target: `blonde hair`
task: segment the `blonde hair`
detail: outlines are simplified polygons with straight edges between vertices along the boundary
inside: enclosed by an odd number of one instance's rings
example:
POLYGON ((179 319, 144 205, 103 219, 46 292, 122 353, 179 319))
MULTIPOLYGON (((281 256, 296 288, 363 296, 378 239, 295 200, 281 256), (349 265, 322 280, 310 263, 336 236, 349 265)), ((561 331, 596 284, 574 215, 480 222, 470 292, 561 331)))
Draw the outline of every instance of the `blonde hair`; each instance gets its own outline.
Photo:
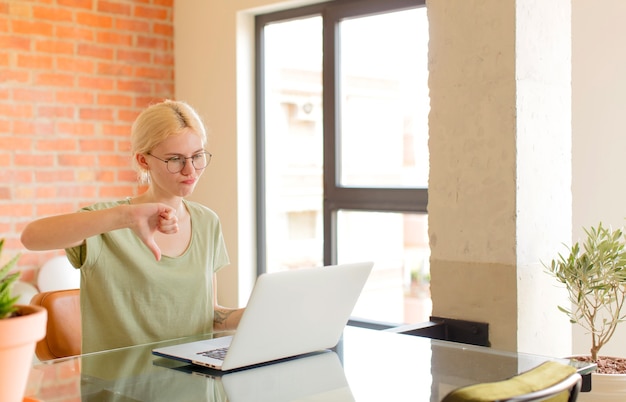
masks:
POLYGON ((206 147, 207 137, 206 130, 202 121, 197 113, 191 106, 184 102, 171 100, 166 100, 150 106, 139 114, 132 126, 130 141, 131 143, 131 152, 133 156, 133 166, 138 173, 141 184, 149 183, 149 173, 140 167, 135 157, 139 154, 147 154, 162 142, 171 136, 180 134, 184 130, 189 128, 197 135, 201 138, 202 146, 206 147))

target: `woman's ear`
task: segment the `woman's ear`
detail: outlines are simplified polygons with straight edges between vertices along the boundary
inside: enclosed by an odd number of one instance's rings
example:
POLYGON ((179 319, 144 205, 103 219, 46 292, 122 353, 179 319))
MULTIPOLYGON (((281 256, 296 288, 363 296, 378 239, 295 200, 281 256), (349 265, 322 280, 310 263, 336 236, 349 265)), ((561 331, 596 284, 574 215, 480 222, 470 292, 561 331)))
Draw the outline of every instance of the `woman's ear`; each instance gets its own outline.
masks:
POLYGON ((135 159, 137 163, 138 166, 143 170, 147 171, 149 170, 149 166, 146 159, 146 155, 138 153, 136 154, 135 155, 135 159))

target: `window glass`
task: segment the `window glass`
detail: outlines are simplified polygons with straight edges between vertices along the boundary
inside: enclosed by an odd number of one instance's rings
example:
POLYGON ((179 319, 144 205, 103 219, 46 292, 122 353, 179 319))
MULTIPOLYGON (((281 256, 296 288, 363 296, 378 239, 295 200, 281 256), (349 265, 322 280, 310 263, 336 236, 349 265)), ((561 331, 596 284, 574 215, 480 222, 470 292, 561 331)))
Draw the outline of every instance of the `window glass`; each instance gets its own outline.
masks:
POLYGON ((412 187, 427 188, 428 178, 428 113, 429 107, 427 57, 428 53, 428 28, 425 8, 343 20, 340 25, 340 56, 341 130, 340 137, 341 185, 363 187, 412 187))
MULTIPOLYGON (((265 272, 369 260, 376 264, 354 312, 354 318, 400 324, 427 321, 431 313, 428 234, 426 209, 428 176, 428 115, 429 109, 427 59, 428 30, 425 7, 375 13, 368 12, 362 17, 344 17, 332 12, 326 14, 321 8, 333 6, 333 1, 319 6, 313 14, 278 13, 262 25, 261 89, 262 119, 258 140, 261 177, 259 184, 262 200, 260 209, 259 264, 265 272), (323 44, 338 44, 338 51, 330 50, 324 59, 323 44), (329 94, 337 94, 333 105, 324 105, 329 94), (335 72, 323 71, 329 64, 338 66, 335 72), (336 166, 323 166, 328 159, 337 161, 336 166), (331 24, 323 22, 330 15, 337 20, 331 24), (330 42, 323 35, 336 35, 330 42), (329 73, 338 75, 328 81, 329 73)), ((359 11, 359 2, 340 3, 351 11, 359 11)), ((381 7, 381 2, 366 1, 371 6, 381 7)))
POLYGON ((430 250, 428 242, 427 215, 381 212, 367 212, 342 210, 338 212, 338 242, 341 246, 338 251, 338 262, 372 261, 376 264, 353 313, 354 317, 384 322, 407 323, 428 321, 432 310, 430 295, 430 271, 429 266, 430 250))

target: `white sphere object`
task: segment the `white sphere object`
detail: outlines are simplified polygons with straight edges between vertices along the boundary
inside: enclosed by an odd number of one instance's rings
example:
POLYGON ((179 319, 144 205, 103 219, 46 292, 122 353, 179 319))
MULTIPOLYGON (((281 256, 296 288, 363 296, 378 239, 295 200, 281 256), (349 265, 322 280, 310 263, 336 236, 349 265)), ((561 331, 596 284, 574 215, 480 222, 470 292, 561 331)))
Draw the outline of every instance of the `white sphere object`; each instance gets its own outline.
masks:
POLYGON ((16 304, 23 305, 29 305, 31 300, 38 291, 36 287, 29 283, 24 282, 20 281, 16 281, 13 285, 11 293, 13 297, 20 296, 16 304))
POLYGON ((37 279, 37 286, 40 292, 80 288, 80 271, 74 268, 65 256, 56 256, 49 260, 40 268, 37 279))

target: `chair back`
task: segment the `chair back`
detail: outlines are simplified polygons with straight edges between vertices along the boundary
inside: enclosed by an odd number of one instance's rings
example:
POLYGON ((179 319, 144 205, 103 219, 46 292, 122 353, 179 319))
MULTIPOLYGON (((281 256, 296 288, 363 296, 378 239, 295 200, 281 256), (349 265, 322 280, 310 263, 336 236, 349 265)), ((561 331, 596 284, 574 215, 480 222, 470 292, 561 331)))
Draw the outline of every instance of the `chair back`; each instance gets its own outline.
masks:
POLYGON ((503 381, 471 385, 454 390, 444 397, 443 402, 536 402, 540 401, 561 402, 576 402, 582 385, 582 376, 577 373, 575 368, 571 366, 552 361, 548 361, 528 371, 503 381))
POLYGON ((576 402, 582 385, 582 378, 580 374, 574 373, 560 382, 543 390, 538 391, 519 396, 501 400, 500 402, 532 402, 549 400, 560 400, 570 402, 576 402), (551 399, 556 397, 561 395, 561 399, 551 399))
POLYGON ((45 337, 37 343, 35 351, 37 358, 42 361, 81 354, 82 331, 81 327, 80 304, 80 289, 70 289, 68 290, 56 290, 37 293, 31 300, 31 304, 44 307, 48 313, 47 329, 45 337))

